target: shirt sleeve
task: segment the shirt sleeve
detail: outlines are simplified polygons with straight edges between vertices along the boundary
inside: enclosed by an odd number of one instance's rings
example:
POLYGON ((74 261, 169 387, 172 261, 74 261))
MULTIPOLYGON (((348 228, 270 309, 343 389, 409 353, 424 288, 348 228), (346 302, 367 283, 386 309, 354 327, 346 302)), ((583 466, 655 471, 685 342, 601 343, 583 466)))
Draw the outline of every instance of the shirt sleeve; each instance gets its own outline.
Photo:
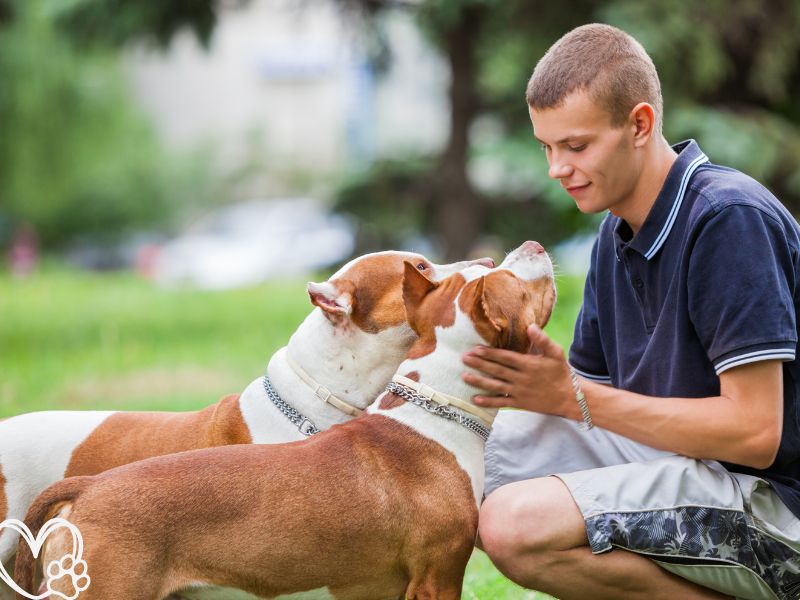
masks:
POLYGON ((569 352, 569 364, 576 373, 587 379, 607 384, 611 382, 601 340, 598 323, 596 283, 597 258, 599 242, 599 237, 593 245, 589 270, 585 281, 583 303, 576 321, 573 339, 569 352))
POLYGON ((688 282, 688 299, 689 315, 701 342, 718 375, 731 368, 753 362, 767 360, 794 361, 797 342, 794 298, 796 253, 790 248, 781 222, 761 209, 743 204, 726 206, 709 219, 698 235, 690 256, 688 282))

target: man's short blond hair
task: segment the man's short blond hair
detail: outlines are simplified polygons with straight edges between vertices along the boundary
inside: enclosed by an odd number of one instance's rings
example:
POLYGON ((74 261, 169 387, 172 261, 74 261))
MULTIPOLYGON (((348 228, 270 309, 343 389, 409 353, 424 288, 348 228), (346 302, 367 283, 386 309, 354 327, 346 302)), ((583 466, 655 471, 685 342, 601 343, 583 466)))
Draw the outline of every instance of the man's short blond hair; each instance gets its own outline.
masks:
POLYGON ((655 113, 655 130, 660 133, 661 129, 663 105, 659 78, 653 62, 639 42, 625 32, 606 24, 590 24, 573 29, 555 42, 537 64, 527 85, 526 98, 528 105, 537 110, 559 107, 568 95, 575 91, 587 91, 592 99, 609 112, 613 127, 623 126, 632 108, 643 101, 651 104, 655 113))

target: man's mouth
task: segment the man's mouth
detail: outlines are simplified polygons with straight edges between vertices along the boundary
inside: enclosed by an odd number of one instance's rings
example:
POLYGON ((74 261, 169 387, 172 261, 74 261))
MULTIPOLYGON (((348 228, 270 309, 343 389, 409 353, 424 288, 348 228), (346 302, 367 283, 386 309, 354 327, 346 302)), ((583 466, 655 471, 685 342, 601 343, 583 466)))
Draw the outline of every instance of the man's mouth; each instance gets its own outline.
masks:
POLYGON ((588 188, 591 184, 591 182, 580 185, 563 186, 566 191, 570 194, 576 194, 588 188))

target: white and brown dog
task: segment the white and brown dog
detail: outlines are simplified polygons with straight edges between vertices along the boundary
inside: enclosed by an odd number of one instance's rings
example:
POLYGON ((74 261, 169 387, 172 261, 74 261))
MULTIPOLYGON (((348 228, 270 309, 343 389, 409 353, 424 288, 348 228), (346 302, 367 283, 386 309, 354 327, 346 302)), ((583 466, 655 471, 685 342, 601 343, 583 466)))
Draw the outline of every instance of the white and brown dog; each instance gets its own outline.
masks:
MULTIPOLYGON (((0 521, 23 518, 32 500, 49 485, 68 476, 96 474, 141 459, 192 449, 232 444, 288 442, 305 438, 307 434, 345 421, 360 413, 383 389, 416 338, 406 319, 402 297, 404 261, 410 261, 420 273, 438 281, 473 265, 493 265, 491 258, 437 266, 418 254, 403 252, 380 252, 353 259, 324 283, 309 283, 308 290, 312 303, 317 306, 292 336, 287 346, 281 349, 269 360, 267 381, 274 397, 269 398, 263 377, 252 382, 241 395, 232 395, 200 411, 183 413, 71 411, 55 411, 23 414, 0 422, 0 521)), ((10 573, 18 539, 14 530, 0 530, 0 559, 10 573)), ((12 598, 11 591, 0 581, 0 598, 12 598)))
MULTIPOLYGON (((475 540, 479 503, 482 495, 484 442, 494 413, 478 409, 469 400, 478 391, 463 382, 460 354, 478 343, 524 351, 528 348, 527 325, 547 322, 555 297, 551 262, 539 244, 527 241, 495 269, 476 266, 436 283, 406 262, 403 295, 408 318, 418 337, 388 388, 361 417, 299 442, 276 445, 242 445, 192 451, 138 462, 96 476, 70 478, 47 489, 33 504, 25 520, 34 532, 54 513, 68 520, 81 530, 91 583, 80 595, 80 600, 157 600, 174 591, 197 585, 234 588, 263 599, 316 590, 318 598, 377 600, 382 598, 459 599, 464 570, 475 540)), ((27 546, 20 544, 15 579, 28 590, 33 583, 35 563, 27 546)), ((52 589, 69 597, 88 583, 83 563, 70 575, 54 582, 52 589)), ((72 549, 72 538, 56 530, 44 550, 45 566, 72 549)))

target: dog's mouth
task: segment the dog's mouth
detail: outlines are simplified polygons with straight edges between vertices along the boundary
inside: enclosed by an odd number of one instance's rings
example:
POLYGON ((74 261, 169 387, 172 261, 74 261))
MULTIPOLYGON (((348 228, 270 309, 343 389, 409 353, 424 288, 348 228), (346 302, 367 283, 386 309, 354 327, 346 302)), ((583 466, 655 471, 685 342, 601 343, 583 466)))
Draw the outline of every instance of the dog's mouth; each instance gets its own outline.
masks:
POLYGON ((508 254, 498 268, 506 268, 513 271, 518 275, 524 279, 539 278, 548 274, 552 275, 552 264, 548 254, 540 243, 533 241, 527 241, 508 254), (531 273, 524 272, 528 270, 526 268, 519 272, 522 264, 537 266, 531 273))

